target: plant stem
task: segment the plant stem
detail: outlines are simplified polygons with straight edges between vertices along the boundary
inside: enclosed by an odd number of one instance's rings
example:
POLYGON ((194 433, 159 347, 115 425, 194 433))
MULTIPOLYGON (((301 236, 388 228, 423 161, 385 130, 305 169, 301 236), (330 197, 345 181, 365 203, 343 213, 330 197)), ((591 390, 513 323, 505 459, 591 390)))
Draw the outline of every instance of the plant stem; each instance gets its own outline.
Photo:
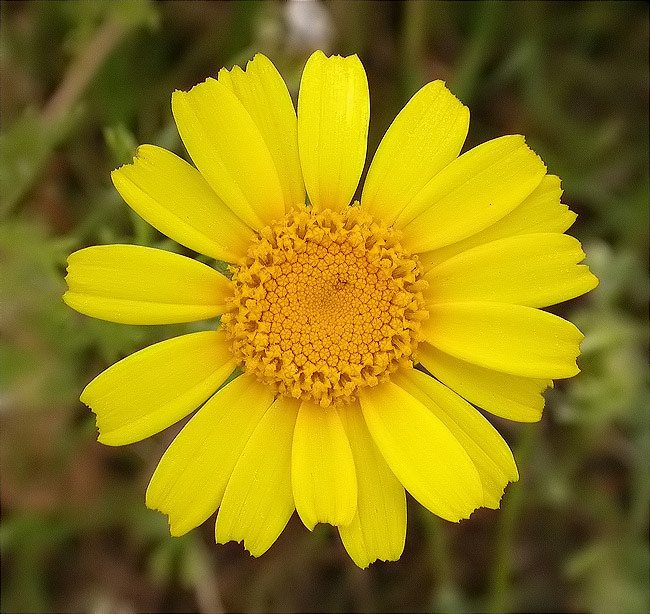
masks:
MULTIPOLYGON (((511 605, 510 583, 512 570, 511 565, 514 537, 524 505, 527 484, 523 481, 509 486, 500 515, 496 539, 495 552, 488 592, 486 612, 495 613, 508 611, 511 605)), ((516 450, 515 456, 518 460, 519 467, 529 467, 535 442, 537 441, 540 429, 538 425, 526 425, 516 450)))
POLYGON ((427 33, 427 26, 428 2, 424 0, 411 0, 403 4, 404 16, 401 46, 403 73, 402 71, 402 85, 405 95, 410 96, 426 81, 422 68, 422 52, 427 33))

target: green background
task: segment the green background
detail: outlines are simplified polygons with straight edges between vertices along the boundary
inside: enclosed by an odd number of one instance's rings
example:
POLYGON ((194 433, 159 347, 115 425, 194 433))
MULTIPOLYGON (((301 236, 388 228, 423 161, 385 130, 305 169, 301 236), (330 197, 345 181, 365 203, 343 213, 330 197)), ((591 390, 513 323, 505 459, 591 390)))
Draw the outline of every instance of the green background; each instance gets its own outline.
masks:
POLYGON ((0 364, 2 611, 114 612, 193 611, 549 611, 631 613, 648 611, 649 402, 647 365, 648 139, 648 6, 642 2, 526 3, 337 2, 315 4, 274 2, 2 2, 0 49, 2 131, 0 140, 0 364), (277 64, 295 97, 305 59, 318 46, 330 52, 359 54, 368 72, 372 104, 369 154, 403 103, 425 82, 441 77, 472 112, 468 147, 503 134, 521 133, 563 181, 564 200, 580 217, 570 232, 582 241, 601 286, 589 295, 553 309, 578 324, 585 334, 580 376, 556 384, 540 424, 522 425, 493 420, 513 448, 522 479, 508 488, 500 511, 482 510, 458 526, 438 519, 410 501, 407 546, 400 562, 356 569, 330 528, 321 526, 311 535, 295 517, 267 555, 254 560, 237 545, 215 546, 211 521, 182 538, 170 538, 164 517, 144 507, 144 490, 156 463, 176 429, 120 449, 97 444, 93 416, 77 399, 84 385, 107 365, 148 344, 187 330, 192 326, 135 327, 96 321, 75 313, 63 304, 65 258, 71 251, 91 244, 121 242, 180 249, 133 214, 110 185, 109 170, 130 159, 136 143, 154 143, 183 153, 170 112, 170 94, 264 51, 277 64))

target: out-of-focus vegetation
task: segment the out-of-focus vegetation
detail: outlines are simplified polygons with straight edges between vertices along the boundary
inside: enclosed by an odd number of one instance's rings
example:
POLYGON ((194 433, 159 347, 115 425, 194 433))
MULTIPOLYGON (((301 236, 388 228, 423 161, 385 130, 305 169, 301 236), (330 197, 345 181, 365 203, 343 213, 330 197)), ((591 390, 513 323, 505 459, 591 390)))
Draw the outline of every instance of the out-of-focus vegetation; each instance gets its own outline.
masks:
POLYGON ((2 2, 0 49, 2 131, 0 138, 0 364, 2 611, 118 611, 556 611, 625 613, 648 612, 649 397, 647 364, 648 136, 648 8, 645 2, 536 3, 340 2, 2 2), (334 532, 323 526, 310 535, 294 517, 276 545, 262 559, 251 559, 239 545, 215 546, 211 522, 182 538, 170 538, 164 517, 144 507, 144 491, 156 462, 176 430, 121 449, 96 444, 93 415, 76 400, 84 385, 104 367, 137 349, 192 327, 135 327, 96 321, 72 312, 61 301, 66 256, 75 249, 96 243, 125 242, 180 249, 130 212, 110 184, 109 170, 130 159, 136 143, 154 143, 183 153, 170 113, 170 94, 264 51, 274 60, 296 95, 302 66, 312 49, 320 47, 332 52, 360 54, 368 73, 372 102, 370 153, 401 106, 426 81, 441 77, 472 110, 469 146, 506 133, 521 133, 563 181, 566 202, 581 216, 571 232, 582 241, 601 284, 593 293, 556 309, 576 322, 586 335, 579 377, 555 385, 540 424, 520 425, 494 420, 515 451, 522 479, 508 488, 501 511, 482 510, 458 526, 437 519, 410 501, 406 551, 399 562, 359 571, 346 556, 334 532))

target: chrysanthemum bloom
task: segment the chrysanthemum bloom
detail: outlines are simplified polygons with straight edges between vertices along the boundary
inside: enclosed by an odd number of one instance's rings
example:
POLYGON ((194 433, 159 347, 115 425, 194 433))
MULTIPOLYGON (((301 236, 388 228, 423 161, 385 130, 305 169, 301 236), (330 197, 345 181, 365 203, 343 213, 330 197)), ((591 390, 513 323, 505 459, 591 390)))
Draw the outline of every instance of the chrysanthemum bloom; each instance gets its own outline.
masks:
POLYGON ((372 160, 359 201, 353 201, 365 163, 370 98, 365 73, 358 57, 328 57, 318 51, 308 60, 301 80, 297 115, 282 77, 267 58, 258 54, 243 72, 238 66, 172 97, 172 110, 181 138, 195 166, 152 144, 139 147, 134 162, 113 171, 113 184, 129 205, 150 224, 188 249, 230 264, 230 276, 183 255, 129 244, 85 248, 69 256, 67 304, 81 313, 110 321, 133 324, 161 324, 208 320, 208 330, 165 340, 125 358, 95 378, 80 397, 96 413, 100 443, 121 446, 155 434, 198 409, 164 453, 147 489, 146 504, 167 514, 172 535, 181 535, 205 521, 217 508, 216 541, 239 540, 256 557, 273 545, 295 509, 309 530, 319 522, 335 525, 352 560, 362 568, 377 559, 396 560, 403 550, 406 527, 406 491, 433 513, 454 523, 481 506, 497 508, 506 484, 519 478, 509 446, 474 406, 508 419, 530 423, 541 418, 544 391, 554 379, 574 376, 582 335, 572 323, 539 309, 580 295, 597 286, 577 240, 564 234, 576 217, 560 201, 561 185, 519 135, 497 138, 459 155, 468 131, 469 111, 437 80, 416 93, 389 128, 372 160), (222 387, 237 367, 242 373, 222 387))

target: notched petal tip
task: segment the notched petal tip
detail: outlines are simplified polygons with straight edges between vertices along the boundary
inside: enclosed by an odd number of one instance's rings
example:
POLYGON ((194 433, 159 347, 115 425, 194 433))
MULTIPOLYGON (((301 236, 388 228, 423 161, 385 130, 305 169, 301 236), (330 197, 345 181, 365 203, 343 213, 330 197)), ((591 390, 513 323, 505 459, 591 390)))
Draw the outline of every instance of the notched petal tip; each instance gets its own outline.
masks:
POLYGON ((246 543, 246 538, 229 535, 219 535, 218 528, 215 533, 215 543, 224 545, 231 542, 234 542, 240 545, 243 551, 247 552, 252 558, 258 558, 267 552, 275 542, 259 547, 252 545, 246 543))
POLYGON ((267 56, 259 52, 254 55, 252 59, 248 60, 246 64, 246 68, 244 72, 248 73, 249 68, 255 68, 255 66, 261 64, 267 67, 274 67, 273 62, 267 56))
POLYGON ((172 92, 171 102, 172 112, 175 118, 179 110, 179 106, 188 106, 192 104, 192 100, 206 95, 206 90, 215 86, 216 83, 218 87, 223 87, 223 84, 219 83, 218 80, 212 77, 208 77, 203 81, 193 86, 188 90, 176 89, 172 92))
POLYGON ((516 133, 514 134, 510 134, 504 135, 500 137, 496 137, 494 140, 501 139, 504 141, 509 140, 514 143, 521 144, 526 144, 526 140, 525 136, 521 134, 516 133))
POLYGON ((321 50, 315 50, 310 56, 307 61, 308 62, 313 60, 318 61, 329 60, 338 62, 339 61, 350 61, 357 62, 360 64, 362 64, 360 59, 357 53, 352 54, 348 55, 342 55, 337 53, 333 53, 328 55, 321 50))
POLYGON ((317 521, 306 517, 306 516, 303 512, 302 516, 298 510, 298 514, 304 526, 311 532, 313 532, 315 528, 318 523, 317 521))
MULTIPOLYGON (((132 157, 132 162, 126 162, 114 169, 110 171, 110 175, 113 185, 119 190, 117 183, 120 183, 118 178, 123 176, 128 168, 132 168, 139 164, 146 162, 148 157, 148 153, 153 149, 157 149, 156 145, 146 144, 141 144, 136 147, 132 157)), ((128 181, 128 176, 123 178, 128 181)))
POLYGON ((225 67, 221 67, 223 68, 220 68, 217 74, 217 80, 219 81, 222 77, 223 76, 228 76, 230 73, 232 69, 228 69, 225 67))
POLYGON ((566 219, 565 225, 566 223, 565 231, 569 229, 575 222, 577 219, 578 215, 574 212, 566 205, 563 206, 567 208, 566 209, 565 215, 566 219))
POLYGON ((338 55, 334 57, 339 57, 343 60, 345 61, 346 60, 351 61, 358 64, 362 66, 362 63, 360 57, 356 53, 346 56, 340 56, 338 55))
POLYGON ((101 431, 98 418, 98 414, 93 407, 93 402, 91 401, 87 392, 88 384, 82 392, 78 400, 87 407, 93 413, 95 420, 95 426, 97 433, 97 441, 103 445, 114 446, 121 444, 113 444, 107 441, 106 440, 106 435, 101 431))
MULTIPOLYGON (((473 509, 466 509, 462 515, 450 516, 440 516, 443 520, 445 520, 454 524, 459 524, 465 521, 470 520, 473 515, 479 510, 486 507, 485 503, 482 498, 481 500, 475 503, 473 509)), ((431 510, 427 510, 435 515, 439 516, 439 514, 437 514, 431 510)))
POLYGON ((212 76, 208 76, 205 80, 194 85, 188 90, 186 91, 178 89, 173 92, 172 96, 181 94, 188 95, 194 94, 203 90, 207 87, 212 87, 219 81, 212 76))
POLYGON ((159 512, 166 516, 169 532, 171 537, 180 537, 184 535, 194 528, 194 526, 183 527, 173 521, 170 514, 163 509, 163 505, 153 504, 149 496, 149 491, 147 490, 145 497, 145 504, 147 508, 155 512, 159 512))
POLYGON ((95 410, 93 408, 94 403, 90 396, 92 396, 89 389, 93 381, 86 385, 80 395, 79 399, 81 403, 82 403, 92 411, 96 414, 95 410))
POLYGON ((498 494, 493 497, 486 496, 482 506, 489 509, 497 510, 500 509, 504 497, 510 485, 515 483, 519 481, 519 474, 517 469, 515 465, 516 475, 510 476, 503 486, 498 494))
POLYGON ((547 166, 539 154, 532 149, 528 143, 525 136, 521 135, 514 135, 520 137, 522 143, 535 157, 544 170, 544 174, 540 180, 546 175, 548 169, 547 166))
POLYGON ((168 517, 168 523, 170 535, 172 537, 178 538, 188 533, 196 527, 194 526, 183 526, 178 524, 174 524, 170 517, 168 517))
POLYGON ((148 487, 145 494, 145 506, 151 510, 163 514, 166 518, 169 532, 171 537, 180 537, 192 530, 193 526, 187 527, 179 526, 179 523, 173 520, 172 515, 166 507, 164 500, 154 500, 154 498, 150 492, 150 488, 148 487))
POLYGON ((531 153, 532 153, 539 162, 543 167, 545 171, 543 176, 547 175, 546 174, 547 166, 539 155, 532 148, 527 141, 526 136, 519 134, 514 134, 510 135, 505 135, 495 140, 508 140, 512 141, 514 148, 518 147, 523 146, 531 153))
MULTIPOLYGON (((151 483, 150 483, 145 493, 145 504, 147 508, 152 510, 157 511, 164 513, 159 502, 155 501, 153 496, 151 493, 151 483)), ((169 523, 169 516, 168 521, 169 523)))
POLYGON ((353 558, 351 554, 350 557, 357 567, 363 570, 367 569, 371 566, 376 566, 376 564, 383 563, 394 562, 400 560, 401 554, 394 557, 388 557, 384 558, 380 557, 373 558, 372 560, 368 558, 361 559, 358 557, 354 557, 353 558))
POLYGON ((466 122, 469 123, 469 119, 470 111, 469 107, 463 103, 457 95, 447 86, 447 82, 441 79, 437 79, 432 81, 425 85, 422 89, 429 87, 434 88, 432 87, 440 88, 444 91, 446 95, 451 97, 459 106, 459 111, 464 115, 463 119, 466 119, 466 122))
POLYGON ((130 166, 134 164, 136 160, 139 147, 137 148, 134 154, 133 162, 129 163, 125 163, 114 169, 110 171, 111 180, 114 186, 116 185, 116 178, 122 173, 124 168, 130 166))

